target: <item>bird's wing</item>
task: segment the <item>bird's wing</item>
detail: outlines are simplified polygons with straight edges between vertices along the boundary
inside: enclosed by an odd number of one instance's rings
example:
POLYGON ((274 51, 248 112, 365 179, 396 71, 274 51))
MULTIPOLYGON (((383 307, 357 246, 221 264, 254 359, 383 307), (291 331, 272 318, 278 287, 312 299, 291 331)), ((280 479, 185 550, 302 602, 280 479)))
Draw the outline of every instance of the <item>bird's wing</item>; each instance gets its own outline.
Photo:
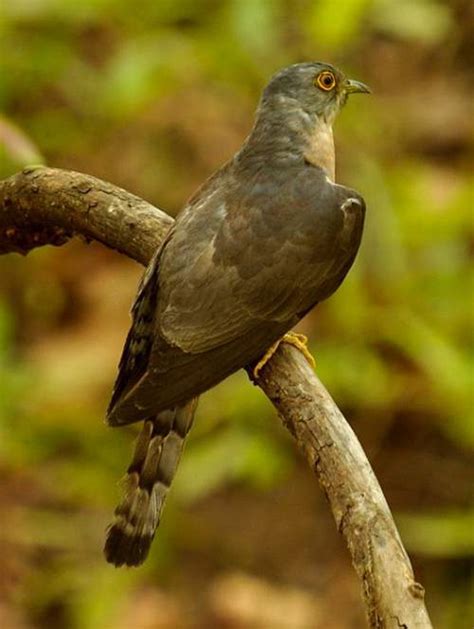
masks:
POLYGON ((132 323, 126 339, 119 364, 117 377, 109 406, 109 411, 123 395, 136 384, 145 373, 154 338, 155 320, 157 308, 158 288, 158 274, 159 262, 164 246, 171 236, 173 230, 173 226, 155 253, 143 275, 131 311, 132 323))
POLYGON ((278 194, 261 184, 249 192, 232 191, 232 181, 198 197, 178 218, 168 239, 150 267, 134 308, 134 320, 123 354, 119 376, 108 414, 110 425, 122 425, 152 416, 158 411, 179 404, 211 387, 237 369, 252 362, 289 329, 317 302, 329 296, 343 280, 357 252, 363 223, 364 205, 357 193, 338 186, 314 185, 314 181, 295 176, 287 186, 279 185, 278 194))
MULTIPOLYGON (((164 249, 159 272, 160 295, 158 304, 157 331, 169 343, 189 353, 205 352, 244 336, 263 323, 290 321, 327 296, 338 286, 347 271, 340 277, 347 254, 338 250, 339 237, 344 231, 346 216, 341 206, 349 198, 345 188, 332 185, 314 168, 309 168, 290 177, 286 172, 284 182, 275 181, 274 176, 259 180, 246 187, 233 188, 232 181, 183 213, 178 221, 173 235, 164 249)), ((354 242, 346 243, 356 251, 361 237, 359 233, 354 242)))

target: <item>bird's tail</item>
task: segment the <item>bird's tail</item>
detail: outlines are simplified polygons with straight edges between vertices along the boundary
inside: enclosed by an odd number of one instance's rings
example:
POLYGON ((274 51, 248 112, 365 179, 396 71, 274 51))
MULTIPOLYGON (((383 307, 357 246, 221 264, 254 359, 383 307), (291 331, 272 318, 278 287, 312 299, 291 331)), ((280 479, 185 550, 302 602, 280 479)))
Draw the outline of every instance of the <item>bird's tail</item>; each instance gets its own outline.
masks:
POLYGON ((136 566, 141 564, 146 558, 160 520, 164 503, 183 450, 186 436, 192 425, 197 402, 196 397, 184 405, 160 412, 152 419, 145 421, 137 441, 133 458, 123 482, 124 490, 122 499, 114 513, 114 519, 108 530, 104 550, 107 561, 117 566, 136 566))

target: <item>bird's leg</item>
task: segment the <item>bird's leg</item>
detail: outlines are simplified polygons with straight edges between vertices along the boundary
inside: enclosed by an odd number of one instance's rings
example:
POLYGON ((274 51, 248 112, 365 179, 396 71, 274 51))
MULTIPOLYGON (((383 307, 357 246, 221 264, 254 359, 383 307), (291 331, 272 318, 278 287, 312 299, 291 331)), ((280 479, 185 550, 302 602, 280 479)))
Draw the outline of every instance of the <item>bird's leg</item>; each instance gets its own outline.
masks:
POLYGON ((315 367, 315 361, 308 349, 307 344, 307 337, 303 334, 292 332, 287 333, 275 343, 270 346, 270 347, 252 370, 253 377, 257 380, 260 372, 276 351, 281 343, 284 342, 293 345, 299 349, 313 368, 315 367))

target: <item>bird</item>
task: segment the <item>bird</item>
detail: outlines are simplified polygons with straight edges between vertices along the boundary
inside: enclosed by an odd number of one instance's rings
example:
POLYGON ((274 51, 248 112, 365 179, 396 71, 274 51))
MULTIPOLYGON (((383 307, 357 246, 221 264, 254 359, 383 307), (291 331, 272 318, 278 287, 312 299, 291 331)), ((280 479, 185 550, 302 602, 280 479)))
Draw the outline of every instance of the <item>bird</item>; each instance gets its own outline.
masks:
POLYGON ((300 336, 284 336, 318 303, 328 298, 339 287, 353 263, 361 243, 366 203, 358 192, 335 182, 334 120, 351 93, 371 93, 365 84, 347 78, 342 71, 324 62, 303 62, 278 70, 263 90, 253 128, 236 154, 202 184, 182 209, 144 272, 132 310, 132 324, 125 342, 107 415, 110 427, 144 422, 125 478, 123 494, 107 532, 104 550, 106 561, 117 566, 138 566, 146 559, 161 517, 162 509, 194 417, 198 396, 238 370, 252 365, 255 378, 283 337, 305 349, 300 336))

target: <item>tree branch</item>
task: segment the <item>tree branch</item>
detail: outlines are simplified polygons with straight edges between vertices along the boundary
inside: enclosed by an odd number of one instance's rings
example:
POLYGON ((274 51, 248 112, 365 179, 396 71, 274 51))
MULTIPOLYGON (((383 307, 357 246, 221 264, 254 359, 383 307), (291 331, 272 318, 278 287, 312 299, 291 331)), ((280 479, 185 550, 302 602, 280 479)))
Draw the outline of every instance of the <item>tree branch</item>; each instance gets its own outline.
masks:
MULTIPOLYGON (((354 433, 334 402, 301 353, 293 346, 282 344, 262 370, 256 382, 274 404, 286 428, 290 431, 315 474, 329 501, 338 529, 345 539, 361 584, 370 627, 377 628, 429 629, 431 625, 424 603, 424 588, 414 580, 413 571, 380 486, 354 433)), ((165 213, 124 190, 90 176, 68 171, 39 167, 28 169, 0 183, 0 253, 18 252, 24 254, 36 247, 48 244, 61 245, 73 236, 97 240, 145 265, 174 221, 165 213)))
POLYGON ((361 445, 348 423, 304 356, 294 346, 282 343, 268 364, 261 371, 257 383, 276 407, 283 423, 296 440, 328 499, 338 530, 344 537, 361 583, 370 626, 375 628, 402 627, 417 629, 431 627, 424 603, 424 588, 414 580, 414 574, 383 493, 361 445))
POLYGON ((88 175, 71 171, 34 166, 0 182, 0 254, 14 252, 25 254, 34 248, 48 244, 60 246, 74 236, 79 236, 88 241, 96 240, 145 265, 174 221, 171 217, 138 197, 118 187, 88 175))

